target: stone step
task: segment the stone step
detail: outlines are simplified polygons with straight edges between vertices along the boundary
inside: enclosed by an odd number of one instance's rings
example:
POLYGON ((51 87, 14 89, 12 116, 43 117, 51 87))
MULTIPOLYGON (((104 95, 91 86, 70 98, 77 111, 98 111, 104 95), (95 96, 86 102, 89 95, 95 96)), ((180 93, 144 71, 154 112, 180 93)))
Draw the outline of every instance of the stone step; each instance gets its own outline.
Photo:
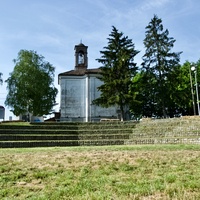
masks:
POLYGON ((57 141, 45 141, 41 140, 43 141, 0 141, 0 147, 3 148, 20 148, 39 147, 54 147, 58 146, 60 147, 79 146, 95 146, 114 145, 124 145, 125 141, 125 140, 87 140, 77 141, 79 140, 57 141))
POLYGON ((104 123, 86 124, 88 123, 82 124, 77 124, 79 125, 73 124, 70 125, 66 124, 62 124, 58 123, 54 125, 50 125, 46 124, 46 123, 42 125, 42 123, 39 125, 28 125, 24 126, 16 125, 0 125, 0 130, 11 129, 17 129, 21 130, 26 129, 32 130, 33 129, 42 129, 49 130, 53 129, 60 130, 78 130, 99 129, 116 129, 129 128, 133 128, 135 127, 135 123, 126 123, 122 124, 117 123, 111 124, 104 123))
POLYGON ((68 134, 62 135, 52 135, 46 134, 42 135, 36 134, 0 134, 0 141, 22 141, 41 140, 45 141, 46 140, 54 140, 52 141, 60 140, 58 141, 65 140, 94 140, 117 139, 129 139, 130 135, 130 134, 91 134, 72 134, 66 135, 68 134))
POLYGON ((59 134, 57 135, 64 134, 119 134, 128 133, 132 133, 133 129, 128 128, 130 129, 123 128, 125 129, 99 129, 77 130, 66 130, 48 129, 0 129, 0 135, 4 134, 39 134, 43 135, 48 134, 59 134))

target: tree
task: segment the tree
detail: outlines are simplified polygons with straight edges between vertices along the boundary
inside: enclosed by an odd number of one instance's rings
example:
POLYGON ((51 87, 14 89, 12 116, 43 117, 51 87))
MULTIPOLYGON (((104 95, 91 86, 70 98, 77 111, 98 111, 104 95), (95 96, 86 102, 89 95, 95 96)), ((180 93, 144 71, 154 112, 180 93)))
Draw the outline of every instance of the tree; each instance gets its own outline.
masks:
POLYGON ((167 116, 168 108, 171 103, 170 94, 171 90, 169 90, 170 83, 169 81, 171 74, 176 66, 180 63, 180 54, 183 52, 172 52, 172 49, 176 40, 169 36, 169 31, 163 29, 162 20, 155 15, 152 19, 149 24, 146 28, 144 43, 146 49, 143 58, 142 69, 144 73, 144 77, 146 80, 146 86, 148 86, 147 94, 146 99, 149 105, 153 105, 155 114, 164 116, 165 117, 167 116))
POLYGON ((200 61, 195 62, 197 63, 192 63, 188 61, 187 60, 184 64, 176 67, 175 68, 171 74, 168 80, 171 84, 169 84, 170 94, 170 99, 173 99, 173 103, 171 103, 171 112, 175 110, 180 113, 184 115, 195 115, 197 110, 198 110, 197 103, 197 98, 195 78, 195 74, 196 73, 191 70, 192 65, 196 67, 197 76, 197 80, 199 80, 200 76, 199 68, 200 66, 200 61))
POLYGON ((3 75, 0 71, 0 84, 2 84, 3 83, 2 76, 3 75))
POLYGON ((151 76, 151 74, 144 73, 144 71, 141 71, 137 73, 137 74, 132 80, 132 84, 131 91, 136 91, 136 103, 132 104, 131 107, 131 111, 134 116, 152 116, 155 112, 155 96, 154 89, 152 89, 152 85, 153 85, 155 81, 153 76, 151 76))
POLYGON ((13 60, 15 65, 14 69, 12 73, 10 73, 10 77, 6 80, 7 84, 8 93, 6 98, 5 105, 11 108, 14 114, 18 116, 21 114, 31 113, 35 116, 41 116, 45 114, 49 114, 55 104, 55 100, 58 90, 54 86, 53 81, 54 83, 54 73, 55 69, 50 63, 45 61, 43 56, 39 55, 35 51, 21 50, 18 54, 18 58, 13 60))
POLYGON ((99 52, 103 55, 97 61, 102 64, 101 68, 101 75, 100 79, 103 83, 98 89, 101 93, 100 97, 93 101, 94 104, 99 105, 103 107, 118 106, 120 110, 121 114, 121 120, 124 120, 126 112, 129 108, 129 104, 133 101, 134 97, 130 92, 130 87, 132 83, 131 80, 134 75, 135 75, 137 70, 136 63, 134 63, 134 57, 140 52, 135 49, 134 45, 131 40, 126 36, 124 36, 122 32, 119 32, 113 25, 111 34, 109 34, 108 42, 108 46, 104 47, 104 50, 99 52))

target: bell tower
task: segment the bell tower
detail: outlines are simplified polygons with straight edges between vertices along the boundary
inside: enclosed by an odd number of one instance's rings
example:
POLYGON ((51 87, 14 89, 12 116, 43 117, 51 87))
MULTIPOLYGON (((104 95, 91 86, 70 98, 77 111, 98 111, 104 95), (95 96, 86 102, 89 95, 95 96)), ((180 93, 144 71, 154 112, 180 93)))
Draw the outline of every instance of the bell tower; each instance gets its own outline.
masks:
POLYGON ((86 70, 88 66, 87 50, 88 46, 83 45, 85 44, 80 43, 79 45, 75 45, 74 49, 75 51, 75 70, 83 69, 86 70))

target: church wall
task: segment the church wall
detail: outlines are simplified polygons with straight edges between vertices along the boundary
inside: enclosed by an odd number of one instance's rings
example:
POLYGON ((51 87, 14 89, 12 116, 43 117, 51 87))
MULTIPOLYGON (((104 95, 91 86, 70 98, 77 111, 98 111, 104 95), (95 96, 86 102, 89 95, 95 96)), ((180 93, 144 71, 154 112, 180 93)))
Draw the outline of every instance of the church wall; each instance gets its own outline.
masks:
POLYGON ((90 106, 91 104, 90 108, 91 120, 94 119, 98 120, 98 119, 110 117, 117 117, 116 108, 116 107, 103 108, 99 106, 93 105, 92 106, 92 101, 97 98, 100 97, 100 91, 97 90, 97 86, 98 88, 101 84, 102 86, 102 81, 100 81, 97 77, 93 76, 95 77, 90 77, 90 95, 89 93, 91 103, 90 106))
POLYGON ((61 99, 60 105, 61 115, 61 121, 98 121, 102 118, 108 118, 112 117, 117 118, 116 107, 103 108, 92 104, 92 101, 97 98, 100 97, 100 93, 101 92, 96 89, 103 83, 94 75, 90 75, 89 77, 87 76, 73 76, 63 77, 60 79, 61 95, 60 99, 61 99))
POLYGON ((86 100, 85 93, 85 82, 86 84, 84 77, 67 77, 66 79, 64 78, 61 79, 61 84, 60 82, 61 88, 61 108, 60 106, 61 112, 61 120, 66 121, 85 121, 85 98, 86 100))

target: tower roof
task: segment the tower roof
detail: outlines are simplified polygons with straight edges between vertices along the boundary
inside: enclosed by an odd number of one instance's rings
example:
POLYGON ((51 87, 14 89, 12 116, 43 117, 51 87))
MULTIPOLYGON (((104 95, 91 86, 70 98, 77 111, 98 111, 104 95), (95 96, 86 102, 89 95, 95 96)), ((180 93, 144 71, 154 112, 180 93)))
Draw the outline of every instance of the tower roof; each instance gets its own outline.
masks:
POLYGON ((76 49, 78 47, 84 47, 88 48, 89 47, 85 45, 81 42, 77 45, 75 45, 74 49, 76 49))

